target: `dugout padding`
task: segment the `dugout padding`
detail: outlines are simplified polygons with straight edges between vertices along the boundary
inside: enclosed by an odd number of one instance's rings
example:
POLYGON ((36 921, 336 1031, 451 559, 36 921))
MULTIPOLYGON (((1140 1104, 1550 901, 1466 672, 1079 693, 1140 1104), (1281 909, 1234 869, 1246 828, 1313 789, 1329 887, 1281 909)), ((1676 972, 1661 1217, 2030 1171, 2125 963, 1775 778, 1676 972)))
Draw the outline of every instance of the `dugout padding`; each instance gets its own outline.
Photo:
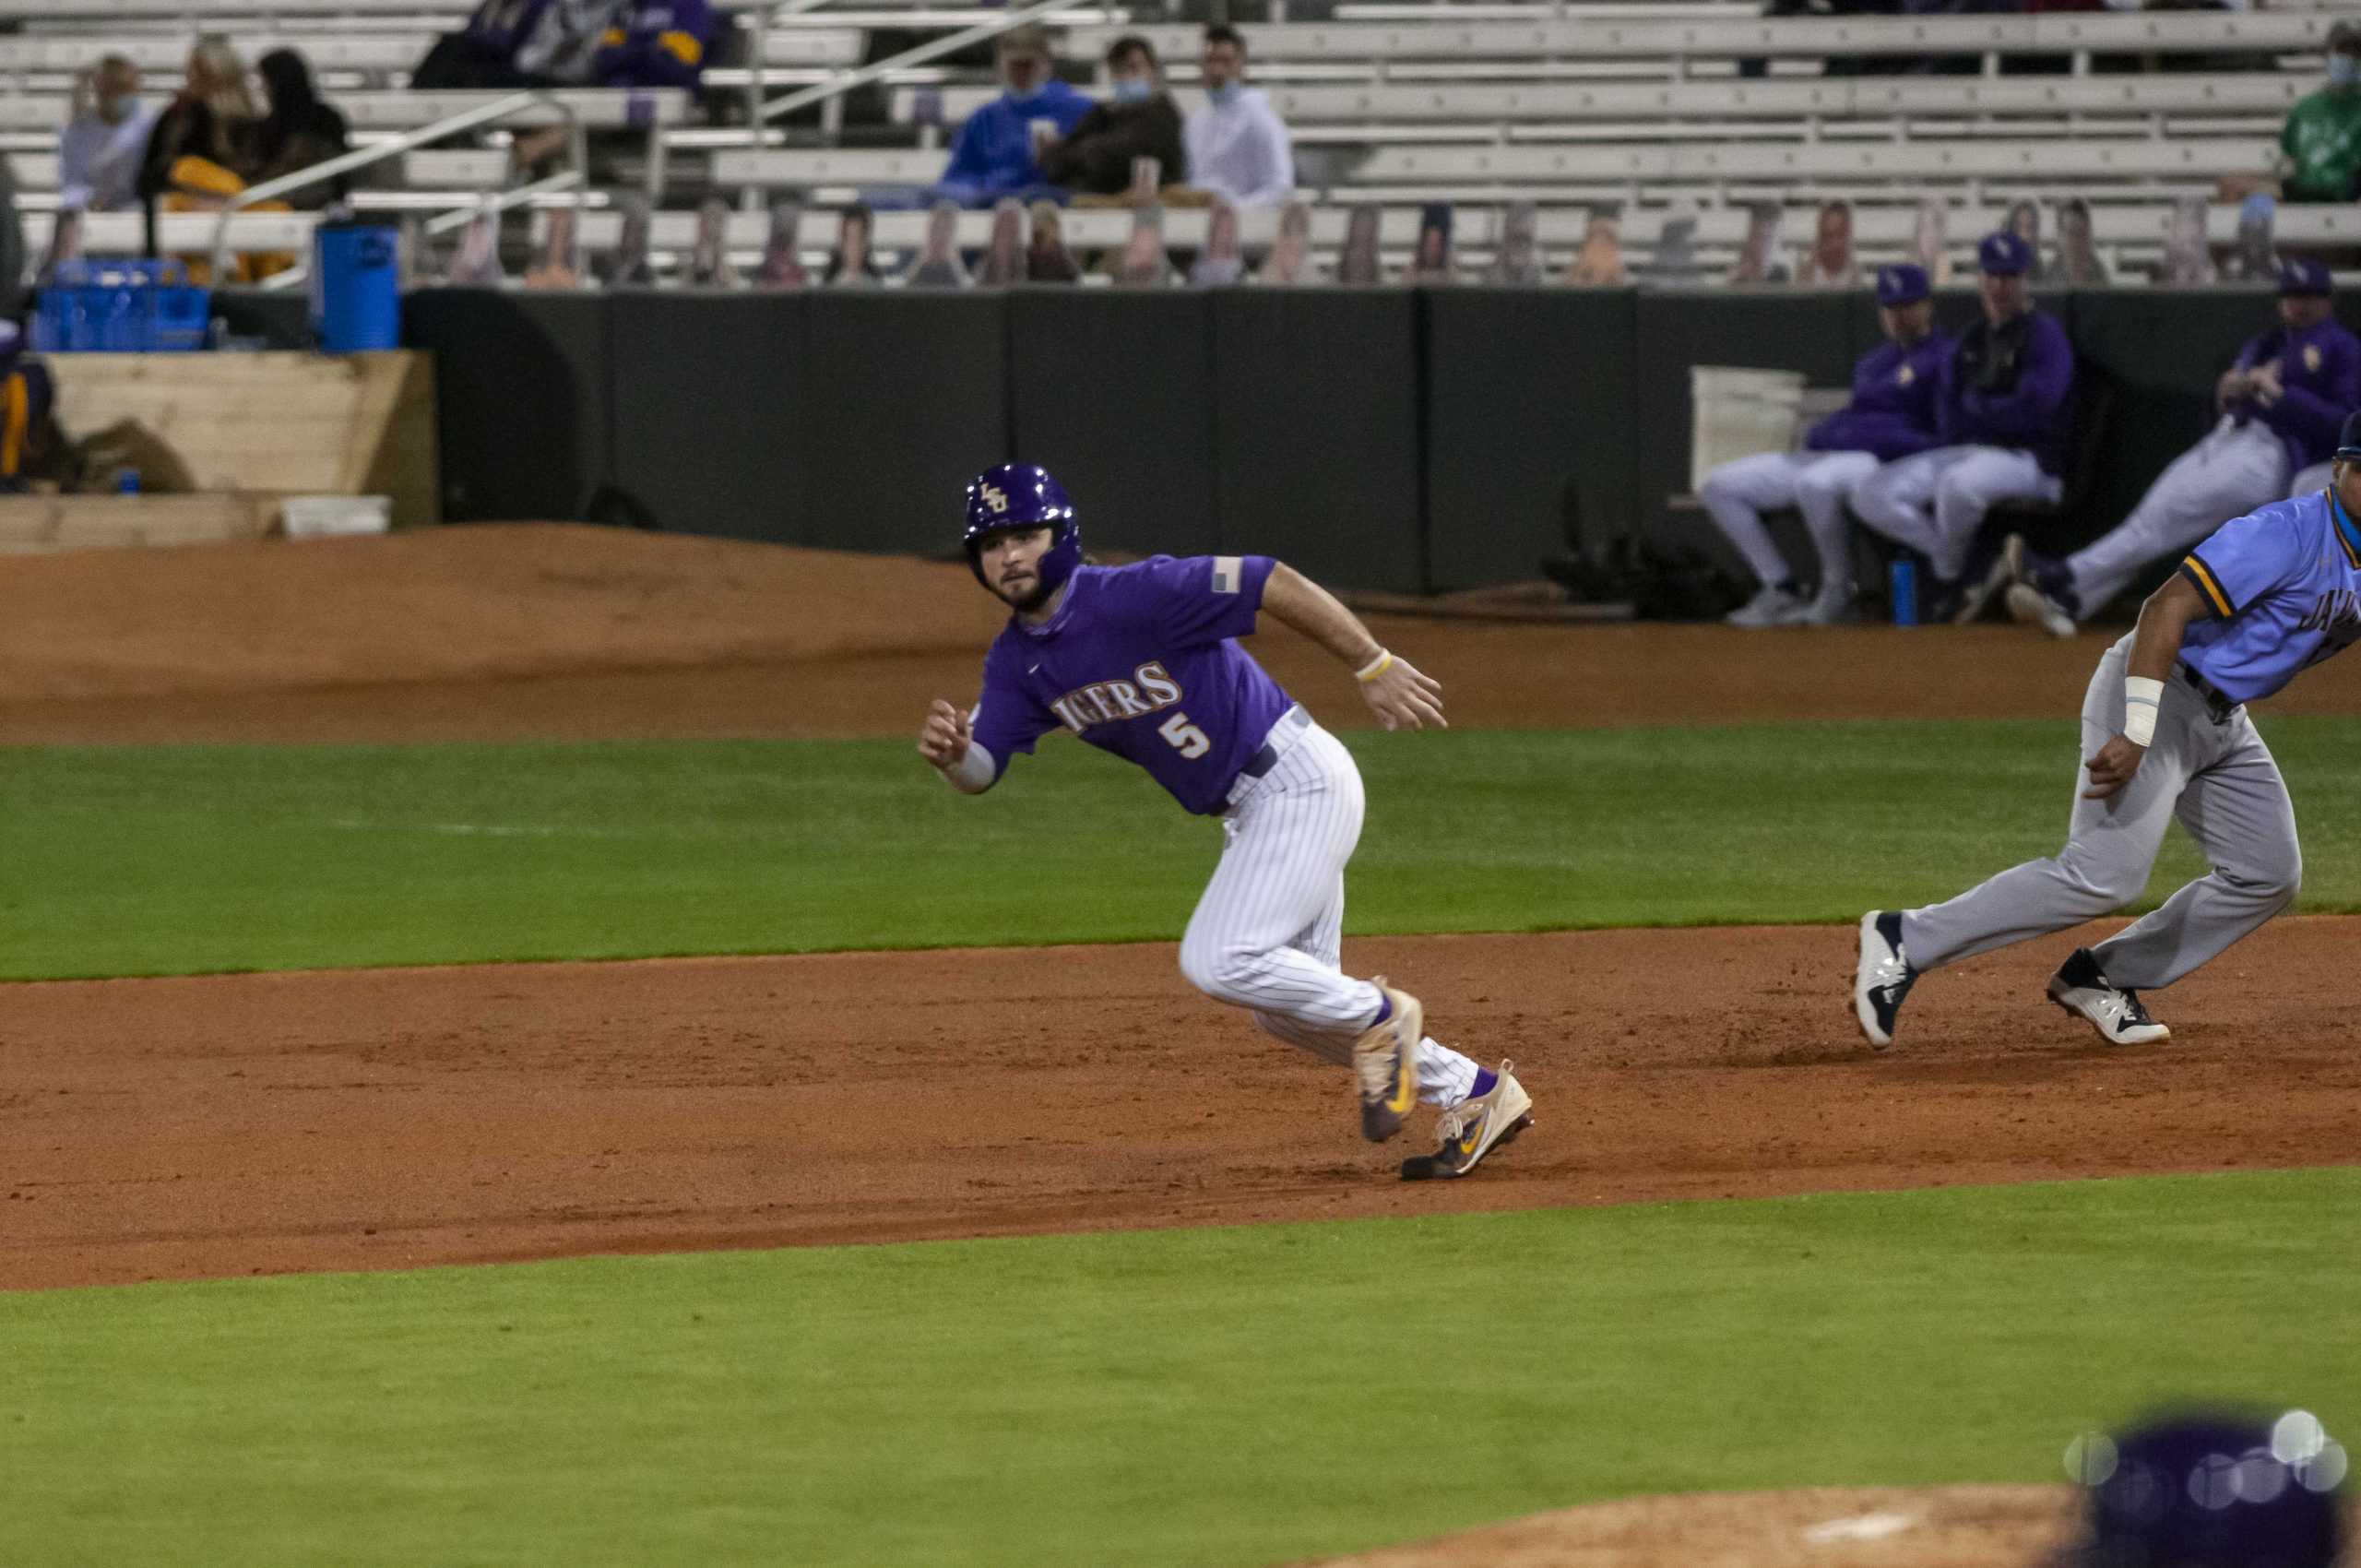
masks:
POLYGON ((614 398, 611 483, 634 516, 661 530, 780 542, 805 542, 810 463, 806 413, 810 400, 807 297, 797 293, 743 293, 706 296, 633 289, 610 295, 614 398))
POLYGON ((1621 532, 1637 499, 1640 427, 1631 390, 1637 377, 1636 291, 1471 288, 1425 291, 1423 311, 1430 587, 1448 590, 1531 578, 1541 558, 1566 550, 1576 533, 1595 549, 1621 532))
POLYGON ((611 408, 613 387, 609 350, 610 301, 596 294, 432 288, 411 293, 404 303, 403 344, 433 353, 444 518, 447 520, 583 520, 591 499, 611 473, 611 408))
POLYGON ((1415 592, 1425 584, 1422 426, 1416 292, 1408 289, 1228 289, 1211 293, 1216 374, 1213 468, 1221 550, 1277 555, 1318 580, 1348 588, 1415 592))
POLYGON ((941 554, 956 549, 965 488, 978 471, 1003 459, 1008 441, 1007 298, 997 291, 966 292, 819 291, 806 296, 808 357, 801 419, 809 455, 803 516, 794 541, 808 546, 941 554))
POLYGON ((1058 476, 1086 519, 1088 547, 1138 554, 1214 553, 1220 538, 1216 505, 1216 370, 1213 353, 1212 295, 1192 290, 1143 294, 1100 289, 1016 289, 1008 294, 1009 455, 1043 465, 1058 476))

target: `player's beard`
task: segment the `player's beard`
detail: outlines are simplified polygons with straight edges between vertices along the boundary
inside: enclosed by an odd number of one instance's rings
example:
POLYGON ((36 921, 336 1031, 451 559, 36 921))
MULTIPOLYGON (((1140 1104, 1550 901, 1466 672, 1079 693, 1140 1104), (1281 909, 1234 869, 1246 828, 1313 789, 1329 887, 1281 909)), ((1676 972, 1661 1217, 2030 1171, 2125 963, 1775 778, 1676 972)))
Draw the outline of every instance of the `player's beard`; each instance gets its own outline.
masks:
POLYGON ((1030 613, 1038 610, 1047 600, 1050 591, 1044 576, 1037 570, 1032 576, 1032 588, 1021 597, 1013 596, 1005 586, 996 585, 994 591, 1014 611, 1020 613, 1030 613))

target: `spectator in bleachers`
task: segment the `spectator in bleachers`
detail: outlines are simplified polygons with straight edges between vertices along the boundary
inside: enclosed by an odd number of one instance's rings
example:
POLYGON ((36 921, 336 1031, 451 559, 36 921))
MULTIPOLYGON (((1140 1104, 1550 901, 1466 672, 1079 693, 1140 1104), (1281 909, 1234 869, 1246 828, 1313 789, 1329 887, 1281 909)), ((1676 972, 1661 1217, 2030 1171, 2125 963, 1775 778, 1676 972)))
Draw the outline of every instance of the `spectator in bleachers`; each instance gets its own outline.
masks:
POLYGON ((1582 246, 1560 280, 1571 287, 1622 287, 1631 281, 1619 247, 1619 223, 1613 213, 1594 210, 1589 216, 1582 246))
POLYGON ((1963 334, 1941 362, 1937 409, 1940 446, 1884 466, 1855 485, 1851 509, 1872 529, 1927 556, 1933 577, 1930 620, 1973 613, 2007 585, 2005 576, 1963 583, 1975 539, 1990 507, 2004 500, 2058 501, 2070 432, 2074 361, 2067 335, 2055 317, 2032 306, 2026 276, 2032 260, 2027 244, 2007 228, 1984 238, 1978 249, 1983 318, 1963 334))
POLYGON ((1111 273, 1114 283, 1131 287, 1161 287, 1172 281, 1172 270, 1165 247, 1161 207, 1151 202, 1135 208, 1133 231, 1112 263, 1111 273))
POLYGON ((1062 238, 1062 217, 1054 202, 1039 198, 1029 208, 1030 233, 1026 251, 1025 279, 1035 283, 1080 283, 1081 269, 1062 238))
POLYGON ((1079 193, 1098 196, 1118 196, 1130 188, 1136 159, 1156 159, 1161 184, 1180 184, 1187 180, 1180 113, 1165 86, 1159 64, 1148 41, 1135 34, 1119 37, 1105 53, 1113 92, 1110 101, 1095 103, 1066 135, 1047 144, 1038 159, 1046 181, 1079 193))
POLYGON ((1338 284, 1351 286, 1375 285, 1382 281, 1380 251, 1382 209, 1372 201, 1354 205, 1348 215, 1346 235, 1338 256, 1336 278, 1338 284))
POLYGON ((1809 429, 1801 452, 1761 453, 1721 465, 1705 477, 1699 497, 1713 520, 1754 571, 1761 586, 1751 600, 1726 618, 1731 625, 1750 628, 1848 621, 1854 614, 1856 591, 1845 506, 1852 489, 1882 464, 1928 451, 1937 441, 1937 397, 1950 341, 1934 330, 1929 284, 1922 268, 1905 263, 1880 268, 1876 279, 1880 323, 1887 340, 1860 360, 1854 370, 1850 402, 1809 429), (1807 600, 1762 521, 1762 513, 1789 506, 1799 509, 1820 561, 1817 594, 1807 600))
POLYGON ((1854 215, 1850 203, 1837 198, 1824 203, 1817 215, 1814 245, 1805 254, 1797 275, 1800 284, 1846 288, 1859 287, 1863 278, 1854 245, 1854 215))
POLYGON ((134 63, 120 53, 103 56, 94 69, 77 74, 73 89, 71 118, 61 133, 59 147, 60 206, 65 208, 95 211, 125 210, 138 204, 138 174, 156 113, 140 101, 140 76, 134 63))
POLYGON ((1541 261, 1537 235, 1537 208, 1532 201, 1517 201, 1504 209, 1500 217, 1500 235, 1492 260, 1482 280, 1494 286, 1534 286, 1541 282, 1541 261))
POLYGON ((1052 141, 1072 132, 1092 108, 1092 100, 1052 76, 1049 35, 1038 25, 1025 24, 997 35, 996 55, 1003 95, 973 112, 960 129, 950 160, 933 193, 968 206, 988 207, 1004 195, 1023 196, 1048 184, 1037 154, 1052 141))
POLYGON ((1453 250, 1453 210, 1449 203, 1430 203, 1422 206, 1419 229, 1412 259, 1403 272, 1401 280, 1406 284, 1447 285, 1457 282, 1455 260, 1453 250))
MULTIPOLYGON (((16 318, 20 312, 28 254, 28 246, 18 208, 13 173, 6 159, 0 159, 0 317, 16 318)), ((52 226, 51 251, 53 259, 62 243, 75 244, 81 220, 80 213, 68 209, 56 214, 52 226)), ((44 278, 50 268, 44 266, 44 278)))
POLYGON ((719 196, 708 196, 698 205, 697 227, 683 280, 694 288, 734 290, 744 285, 730 253, 728 230, 731 209, 719 196))
POLYGON ((1276 238, 1254 280, 1259 284, 1278 285, 1313 284, 1321 281, 1311 257, 1311 208, 1303 201, 1293 201, 1282 211, 1276 238))
POLYGON ((1734 284, 1784 283, 1789 280, 1786 266, 1775 257, 1782 210, 1775 203, 1762 202, 1750 208, 1749 229, 1737 260, 1726 281, 1734 284))
POLYGON ((809 275, 801 259, 800 244, 801 206, 791 198, 782 198, 773 202, 769 208, 765 244, 754 285, 759 289, 773 291, 794 291, 809 286, 809 275))
POLYGON ((1661 285, 1690 286, 1704 282, 1703 272, 1696 249, 1702 212, 1692 200, 1682 196, 1670 204, 1659 224, 1656 241, 1644 269, 1645 279, 1661 285))
POLYGON ((2058 245, 2048 276, 2055 282, 2070 286, 2106 286, 2111 281, 2108 270, 2095 250, 2091 208, 2084 199, 2075 196, 2059 205, 2058 219, 2058 245))
POLYGON ((1912 259, 1927 272, 1931 285, 1940 288, 1949 284, 1953 275, 1947 237, 1947 208, 1940 198, 1927 197, 1918 206, 1912 249, 1912 259))
POLYGON ((2353 200, 2361 187, 2361 22, 2340 20, 2328 32, 2327 86, 2297 101, 2288 112, 2280 138, 2280 189, 2284 199, 2295 202, 2343 202, 2353 200))
POLYGON ((20 493, 28 488, 27 475, 42 432, 48 429, 53 402, 53 386, 46 366, 38 357, 23 352, 22 331, 14 320, 0 319, 0 493, 20 493))
POLYGON ((846 208, 840 218, 838 240, 822 280, 825 285, 848 287, 871 286, 881 283, 884 277, 872 255, 873 214, 867 205, 857 203, 846 208))
POLYGON ((2203 196, 2188 196, 2177 198, 2168 222, 2164 264, 2160 282, 2179 285, 2207 285, 2216 282, 2218 274, 2211 251, 2207 232, 2207 206, 2203 196))
POLYGON ((674 88, 692 89, 698 88, 715 25, 707 0, 634 0, 605 28, 590 63, 588 80, 601 86, 633 88, 674 88))
POLYGON ((956 240, 959 208, 955 202, 942 200, 931 210, 921 248, 904 276, 904 286, 920 288, 969 288, 972 280, 957 252, 956 240))
MULTIPOLYGON (((269 104, 255 135, 255 183, 266 182, 341 155, 350 150, 347 123, 341 113, 319 99, 307 63, 293 50, 279 49, 265 53, 256 64, 269 104)), ((282 199, 299 210, 322 208, 342 196, 350 185, 349 177, 340 176, 289 193, 282 199)))
POLYGON ((2035 554, 2012 538, 2004 554, 2013 576, 2007 600, 2011 616, 2061 636, 2072 636, 2077 623, 2099 612, 2152 560, 2177 556, 2228 521, 2269 503, 2324 488, 2343 421, 2361 402, 2361 340, 2333 319, 2331 272, 2317 260, 2286 261, 2279 280, 2278 326, 2247 343, 2217 384, 2218 422, 2199 443, 2168 466, 2121 525, 2064 561, 2035 554))
POLYGON ((1187 281, 1195 286, 1215 287, 1233 285, 1244 280, 1244 263, 1240 243, 1238 213, 1227 202, 1216 201, 1209 211, 1207 243, 1191 268, 1187 281))
POLYGON ((422 90, 473 89, 520 87, 526 85, 515 63, 518 49, 550 0, 483 0, 460 31, 441 35, 412 75, 411 87, 422 90))
POLYGON ((648 202, 643 192, 623 192, 617 204, 621 216, 621 229, 615 248, 596 267, 598 280, 607 287, 651 287, 656 281, 652 257, 652 217, 648 202))
POLYGON ((1010 196, 995 204, 991 227, 977 279, 983 286, 1003 286, 1026 281, 1026 270, 1024 206, 1010 196))
MULTIPOLYGON (((244 62, 223 38, 209 36, 199 39, 188 58, 183 89, 156 120, 144 152, 136 186, 148 221, 147 249, 152 255, 157 250, 155 220, 158 212, 217 208, 228 196, 243 192, 258 172, 257 139, 261 117, 249 89, 244 62)), ((241 270, 249 277, 273 268, 264 257, 243 258, 241 270)), ((209 262, 186 257, 195 281, 209 280, 209 262)))
POLYGON ((2039 207, 2030 199, 2017 201, 2010 209, 2007 228, 2023 242, 2031 259, 2026 276, 2028 284, 2046 281, 2047 267, 2042 253, 2039 207))
POLYGON ((506 278, 500 252, 501 213, 494 197, 488 194, 480 200, 478 209, 463 231, 445 279, 454 286, 498 287, 506 278))
POLYGON ((1242 209, 1279 205, 1288 199, 1294 188, 1295 173, 1289 134, 1264 92, 1245 85, 1246 44, 1235 28, 1216 24, 1205 30, 1201 50, 1201 74, 1207 101, 1186 119, 1184 134, 1189 183, 1227 199, 1242 209))
MULTIPOLYGON (((641 0, 484 0, 461 32, 442 36, 421 62, 410 84, 421 89, 483 89, 585 86, 593 81, 610 36, 620 28, 629 40, 636 13, 669 14, 669 7, 641 0)), ((652 48, 657 34, 647 35, 652 48)))
POLYGON ((545 232, 541 248, 526 273, 523 282, 528 289, 573 290, 582 287, 576 212, 572 207, 553 208, 547 212, 545 232))

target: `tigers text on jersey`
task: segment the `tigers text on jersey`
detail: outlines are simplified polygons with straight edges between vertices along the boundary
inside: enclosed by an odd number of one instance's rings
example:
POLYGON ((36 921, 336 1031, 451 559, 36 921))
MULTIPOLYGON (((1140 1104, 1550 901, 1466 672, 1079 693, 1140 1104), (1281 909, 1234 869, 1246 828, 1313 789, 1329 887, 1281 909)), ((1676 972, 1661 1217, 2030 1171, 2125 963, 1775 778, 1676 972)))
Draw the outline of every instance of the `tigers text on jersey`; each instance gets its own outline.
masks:
POLYGON ((1063 726, 1091 744, 1142 766, 1190 812, 1209 815, 1224 809, 1230 787, 1293 702, 1232 638, 1252 633, 1274 561, 1270 556, 1156 557, 1128 566, 1076 568, 1050 621, 1035 627, 1013 616, 986 655, 981 697, 973 716, 973 742, 991 755, 996 778, 1014 753, 1030 753, 1039 736, 1063 726))
POLYGON ((2284 687, 2299 671, 2332 656, 2361 638, 2361 529, 2327 490, 2261 507, 2224 525, 2184 560, 2180 574, 2199 590, 2213 618, 2193 623, 2184 636, 2181 657, 2223 694, 2240 702, 2266 696, 2284 687))

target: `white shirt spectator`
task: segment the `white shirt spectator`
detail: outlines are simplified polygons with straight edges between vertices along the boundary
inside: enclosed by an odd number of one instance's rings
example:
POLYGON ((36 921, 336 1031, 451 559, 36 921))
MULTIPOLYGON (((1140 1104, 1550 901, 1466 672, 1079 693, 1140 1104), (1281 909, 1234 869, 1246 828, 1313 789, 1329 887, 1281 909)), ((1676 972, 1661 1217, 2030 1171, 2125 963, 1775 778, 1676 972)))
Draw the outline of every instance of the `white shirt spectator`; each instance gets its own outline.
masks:
POLYGON ((122 121, 111 123, 94 110, 74 117, 62 131, 59 143, 60 204, 63 208, 99 211, 125 209, 139 205, 135 185, 156 115, 152 107, 135 102, 122 121))
POLYGON ((1206 95, 1206 102, 1189 116, 1183 128, 1190 185, 1221 196, 1240 208, 1276 206, 1287 201, 1294 189, 1294 168, 1289 135, 1263 90, 1235 84, 1206 95))

